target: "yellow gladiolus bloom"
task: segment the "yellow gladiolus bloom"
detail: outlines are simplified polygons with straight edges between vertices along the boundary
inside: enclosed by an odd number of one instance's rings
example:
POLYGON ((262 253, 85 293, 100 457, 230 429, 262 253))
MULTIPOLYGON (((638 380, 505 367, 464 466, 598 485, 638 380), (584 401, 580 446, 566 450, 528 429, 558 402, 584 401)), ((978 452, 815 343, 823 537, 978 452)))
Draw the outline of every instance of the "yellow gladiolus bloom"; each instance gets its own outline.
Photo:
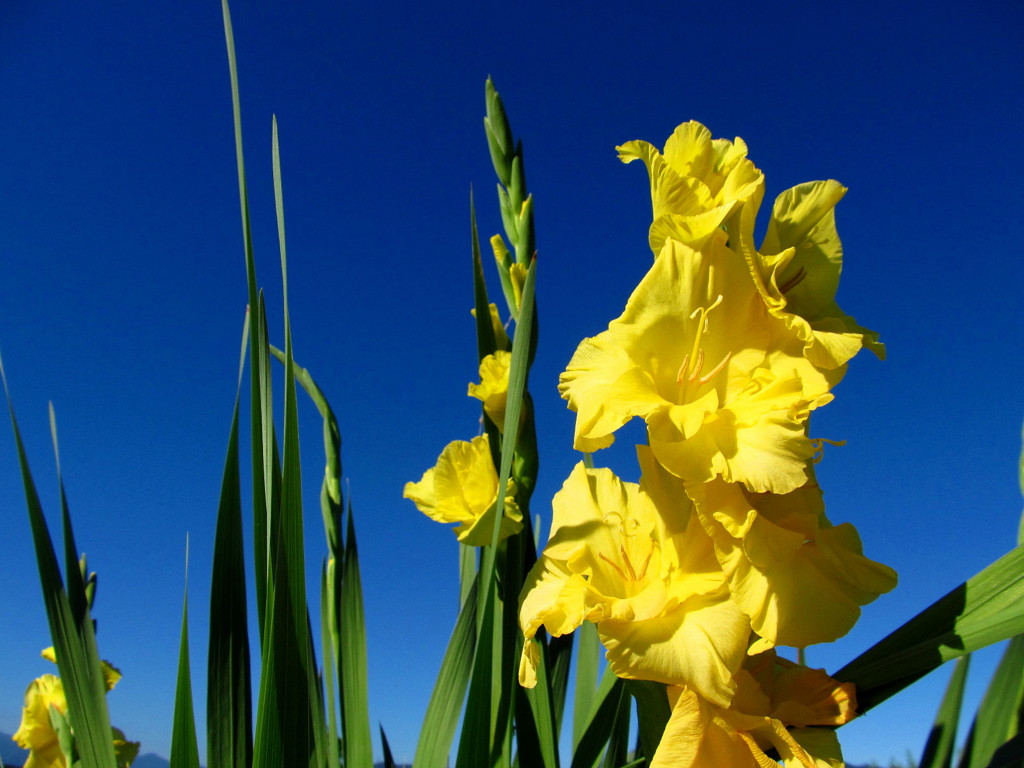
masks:
POLYGON ((609 324, 608 330, 582 342, 561 377, 559 391, 577 413, 575 447, 588 453, 613 443, 613 432, 635 416, 647 420, 650 444, 659 462, 675 475, 690 482, 706 482, 717 475, 730 482, 742 482, 754 491, 788 492, 807 482, 806 463, 815 449, 805 430, 809 410, 829 401, 828 382, 802 355, 791 353, 791 337, 782 321, 771 316, 756 290, 743 260, 725 245, 721 231, 699 251, 670 239, 630 298, 622 315, 609 324))
MULTIPOLYGON (((426 471, 418 483, 406 483, 403 496, 413 501, 417 508, 429 517, 442 523, 459 523, 454 530, 460 542, 472 546, 484 546, 490 544, 492 537, 498 489, 498 477, 492 460, 487 435, 482 435, 470 441, 455 441, 446 446, 434 467, 426 471)), ((518 532, 523 528, 522 516, 514 497, 516 490, 514 482, 510 480, 504 502, 504 512, 499 533, 499 540, 518 532)))
MULTIPOLYGON (((488 306, 492 329, 494 336, 496 349, 501 350, 507 350, 511 348, 511 343, 499 314, 496 304, 490 303, 488 306)), ((469 311, 473 317, 476 318, 476 311, 474 307, 469 311)))
POLYGON ((695 691, 686 687, 668 687, 669 701, 672 711, 660 743, 651 763, 651 768, 781 768, 784 764, 768 756, 767 751, 774 750, 788 768, 842 768, 843 762, 835 731, 824 728, 802 728, 791 730, 779 719, 766 715, 747 714, 732 708, 725 709, 705 700, 695 691))
POLYGON ((742 203, 764 185, 763 175, 746 156, 748 147, 738 138, 733 142, 723 139, 712 139, 709 129, 694 120, 677 127, 665 144, 663 154, 647 141, 631 141, 617 148, 622 161, 627 163, 640 159, 646 164, 650 180, 654 223, 650 231, 650 244, 655 255, 659 254, 666 239, 672 238, 698 249, 742 203))
POLYGON ((750 618, 753 630, 771 643, 799 647, 836 640, 848 632, 860 616, 860 607, 896 586, 897 577, 893 569, 864 557, 857 530, 849 523, 833 527, 825 516, 821 490, 814 482, 786 494, 757 494, 717 479, 705 484, 688 484, 687 491, 694 501, 698 517, 714 542, 716 555, 727 577, 732 598, 750 618))
POLYGON ((612 670, 621 677, 691 685, 709 699, 727 707, 735 689, 733 677, 745 657, 750 624, 729 598, 708 538, 693 515, 664 519, 650 498, 637 484, 623 482, 607 469, 587 469, 580 462, 553 499, 552 535, 543 553, 527 577, 520 603, 520 623, 525 639, 519 674, 521 685, 535 686, 538 649, 532 639, 542 625, 554 636, 570 632, 587 620, 595 622, 612 670))
MULTIPOLYGON (((66 768, 66 762, 50 717, 50 710, 54 709, 67 717, 67 703, 61 679, 57 675, 45 674, 31 683, 26 691, 21 723, 17 732, 11 737, 21 748, 29 750, 30 754, 24 768, 66 768)), ((112 727, 112 737, 118 766, 129 766, 139 752, 140 743, 127 741, 122 731, 112 727)), ((101 659, 100 664, 107 692, 112 690, 121 678, 121 671, 101 659)), ((56 664, 56 659, 53 647, 42 650, 42 656, 56 664)))
POLYGON ((778 656, 773 649, 749 657, 737 676, 738 692, 731 707, 746 714, 773 717, 788 726, 840 726, 852 720, 856 715, 857 706, 855 688, 852 683, 840 683, 820 669, 813 669, 778 656))
POLYGON ((809 360, 823 369, 834 369, 844 364, 862 348, 867 347, 881 359, 885 356, 884 345, 878 341, 878 334, 860 326, 840 309, 835 299, 842 266, 843 250, 835 225, 835 206, 848 190, 835 180, 804 183, 783 192, 775 201, 765 237, 759 251, 753 245, 754 221, 764 191, 760 188, 742 211, 736 246, 748 261, 757 289, 772 313, 782 319, 803 342, 809 360))
POLYGON ((484 410, 487 415, 500 431, 503 431, 511 360, 511 352, 499 350, 494 353, 485 357, 480 363, 479 372, 481 380, 479 384, 469 383, 467 394, 482 401, 484 410))
MULTIPOLYGON (((100 662, 101 671, 104 678, 105 687, 108 692, 113 689, 122 677, 121 671, 108 662, 101 659, 100 662)), ((56 664, 57 662, 54 646, 51 646, 44 649, 41 653, 42 657, 56 664)))
POLYGON ((11 738, 23 749, 28 749, 30 753, 24 768, 66 768, 64 757, 59 745, 57 734, 52 727, 49 713, 51 706, 63 714, 67 713, 67 705, 60 677, 50 674, 45 674, 32 682, 26 691, 20 727, 11 738))

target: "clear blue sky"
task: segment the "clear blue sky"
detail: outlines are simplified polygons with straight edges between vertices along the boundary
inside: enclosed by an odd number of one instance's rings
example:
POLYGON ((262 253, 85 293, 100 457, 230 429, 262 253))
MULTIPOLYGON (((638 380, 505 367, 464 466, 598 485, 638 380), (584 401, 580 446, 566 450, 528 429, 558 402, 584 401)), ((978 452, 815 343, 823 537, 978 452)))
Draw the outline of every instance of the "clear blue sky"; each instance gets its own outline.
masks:
MULTIPOLYGON (((418 479, 448 441, 475 435, 478 406, 464 391, 476 374, 469 271, 468 194, 474 184, 483 235, 500 229, 482 123, 484 77, 492 74, 524 145, 528 180, 536 201, 540 350, 530 383, 537 405, 542 472, 533 507, 541 513, 577 458, 571 450, 572 417, 556 393, 557 376, 582 338, 605 329, 651 262, 645 239, 650 213, 645 173, 616 161, 614 145, 639 137, 660 145, 678 123, 697 118, 722 137, 743 136, 773 195, 798 182, 831 177, 850 187, 836 214, 847 257, 839 302, 888 344, 889 360, 857 357, 833 402, 814 415, 815 434, 849 442, 829 451, 819 473, 831 519, 857 523, 869 554, 899 570, 901 587, 870 606, 851 635, 833 648, 810 649, 810 662, 833 669, 1012 546, 1021 505, 1015 472, 1024 413, 1021 302, 1022 61, 1019 52, 1024 13, 1015 2, 799 3, 302 3, 237 1, 233 7, 258 265, 275 319, 280 305, 269 156, 271 113, 280 123, 296 356, 318 379, 339 414, 364 566, 373 718, 385 725, 398 759, 408 759, 457 606, 455 538, 400 497, 404 482, 418 479)), ((72 3, 7 0, 0 12, 0 346, 44 500, 56 521, 45 403, 54 400, 77 539, 101 577, 97 610, 102 654, 123 669, 124 679, 109 698, 113 720, 148 751, 168 753, 186 537, 189 532, 193 670, 200 699, 214 517, 234 390, 245 290, 226 57, 218 1, 72 3)), ((11 438, 0 439, 1 592, 6 620, 0 639, 0 731, 15 730, 24 686, 49 666, 37 654, 49 642, 11 438)), ((943 683, 943 672, 840 732, 851 763, 919 754, 943 683)), ((311 407, 304 423, 310 561, 323 552, 316 493, 322 465, 319 424, 311 407)), ((628 475, 628 463, 612 454, 605 462, 628 475)))

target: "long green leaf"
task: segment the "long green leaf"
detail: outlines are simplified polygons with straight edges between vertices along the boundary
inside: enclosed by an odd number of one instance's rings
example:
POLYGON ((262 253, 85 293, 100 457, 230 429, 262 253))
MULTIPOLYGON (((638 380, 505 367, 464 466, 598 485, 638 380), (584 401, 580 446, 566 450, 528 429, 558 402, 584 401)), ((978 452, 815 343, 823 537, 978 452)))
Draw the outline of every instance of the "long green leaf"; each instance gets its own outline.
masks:
POLYGON ((985 768, 1019 768, 1024 760, 1024 731, 1020 731, 1012 738, 997 749, 991 760, 985 768))
POLYGON ((397 768, 394 761, 383 727, 379 727, 383 756, 383 768, 397 768))
POLYGON ((598 672, 601 646, 596 627, 592 622, 584 622, 578 630, 576 672, 574 687, 572 744, 574 749, 578 746, 583 735, 592 720, 596 710, 595 701, 597 697, 598 672))
POLYGON ((207 675, 207 759, 210 765, 220 768, 249 768, 252 762, 252 714, 250 652, 248 632, 246 575, 245 570, 238 440, 239 404, 242 372, 248 337, 249 314, 247 312, 243 330, 238 382, 219 498, 211 581, 209 639, 207 675))
POLYGON ((607 668, 593 700, 593 708, 584 721, 583 729, 578 740, 574 746, 571 768, 594 768, 608 742, 619 707, 623 698, 628 701, 629 697, 625 687, 625 681, 615 675, 607 668))
POLYGON ((423 721, 413 763, 414 768, 446 768, 453 738, 458 725, 459 714, 465 697, 473 662, 473 651, 476 644, 477 612, 478 602, 476 596, 480 581, 479 576, 474 581, 469 595, 462 605, 439 671, 423 721))
POLYGON ((346 768, 372 768, 372 746, 368 707, 368 684, 364 609, 354 520, 350 502, 347 514, 348 519, 345 540, 344 572, 340 600, 340 625, 341 665, 340 669, 344 752, 346 768))
MULTIPOLYGON (((496 582, 493 578, 480 583, 493 594, 483 600, 483 618, 479 623, 471 676, 456 761, 456 768, 475 768, 495 765, 494 748, 503 749, 506 733, 497 731, 499 718, 495 698, 503 688, 501 676, 501 650, 502 622, 496 582)), ((484 552, 484 559, 486 563, 488 553, 484 552)))
POLYGON ((957 659, 929 736, 926 742, 918 768, 950 768, 952 759, 964 690, 970 659, 969 654, 957 659))
MULTIPOLYGON (((528 702, 529 712, 524 712, 521 707, 517 713, 516 734, 519 747, 519 757, 521 764, 549 768, 555 768, 559 765, 558 746, 558 736, 550 683, 551 676, 547 666, 545 649, 541 650, 537 672, 537 683, 533 688, 517 689, 517 694, 522 696, 528 702)), ((535 638, 533 642, 544 642, 535 638)))
POLYGON ((1024 636, 1017 636, 1009 642, 995 671, 973 720, 967 745, 960 763, 961 768, 985 768, 1002 745, 1017 735, 1020 730, 1021 720, 1024 715, 1024 636))
POLYGON ((650 681, 628 680, 625 686, 636 702, 640 743, 645 756, 652 759, 659 745, 671 713, 664 684, 650 681))
POLYGON ((192 694, 188 624, 188 599, 186 586, 183 608, 181 632, 171 745, 169 762, 171 768, 199 768, 199 757, 192 694))
POLYGON ((248 296, 251 364, 252 475, 253 491, 255 587, 260 636, 263 637, 267 594, 269 536, 268 521, 274 493, 272 458, 272 436, 268 444, 268 433, 272 433, 272 410, 269 379, 264 354, 267 342, 265 317, 256 277, 244 159, 238 75, 232 26, 228 0, 221 0, 231 90, 238 185, 248 296))
POLYGON ((1024 632, 1024 547, 1017 547, 962 584, 834 674, 835 679, 856 683, 860 710, 864 712, 901 690, 946 661, 1024 632))
POLYGON ((619 768, 627 763, 628 758, 631 712, 630 699, 628 695, 623 695, 620 699, 612 722, 603 764, 603 768, 619 768))
MULTIPOLYGON (((3 365, 0 360, 0 378, 3 384, 16 445, 45 607, 63 687, 67 699, 69 719, 75 731, 77 751, 84 764, 94 768, 117 768, 105 695, 105 687, 95 640, 93 624, 77 564, 73 569, 78 578, 69 572, 70 583, 82 589, 72 602, 65 587, 17 423, 3 365)), ((75 550, 73 535, 62 492, 65 551, 75 550)))
POLYGON ((332 586, 336 575, 336 562, 332 559, 325 559, 321 571, 321 642, 324 656, 323 673, 324 687, 327 699, 327 749, 330 766, 341 766, 341 755, 338 740, 338 715, 335 692, 338 683, 336 665, 337 631, 337 612, 334 602, 336 593, 332 586))

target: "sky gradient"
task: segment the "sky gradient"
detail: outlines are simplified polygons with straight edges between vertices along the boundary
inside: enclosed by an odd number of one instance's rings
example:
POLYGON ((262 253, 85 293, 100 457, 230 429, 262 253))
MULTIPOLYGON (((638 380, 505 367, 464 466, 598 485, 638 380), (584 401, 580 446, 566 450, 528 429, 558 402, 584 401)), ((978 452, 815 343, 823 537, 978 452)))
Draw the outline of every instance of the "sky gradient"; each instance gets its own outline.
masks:
MULTIPOLYGON (((829 450, 818 471, 831 520, 857 524, 868 555, 897 569, 901 586, 868 607, 856 628, 834 647, 809 649, 809 663, 833 670, 1013 546, 1021 507, 1016 471, 1024 407, 1021 303, 1024 265, 1014 238, 1021 229, 1022 9, 1014 2, 783 4, 586 3, 302 3, 262 0, 233 6, 257 266, 268 300, 272 337, 280 339, 280 281, 270 168, 270 115, 279 119, 288 237, 290 302, 296 359, 315 376, 337 412, 360 545, 368 624, 372 723, 384 725, 397 760, 411 760, 418 727, 457 609, 455 538, 400 497, 405 481, 418 479, 449 441, 476 435, 479 402, 464 396, 476 373, 468 219, 471 185, 484 238, 501 229, 482 124, 484 78, 492 75, 524 147, 528 184, 536 202, 540 344, 530 383, 537 409, 541 473, 532 508, 548 521, 548 500, 579 458, 571 449, 573 417, 555 391, 558 377, 580 340, 606 328, 650 265, 648 183, 642 167, 618 162, 614 146, 635 138, 661 145, 677 124, 695 118, 724 138, 742 137, 767 180, 766 201, 799 182, 834 177, 851 190, 836 211, 845 257, 839 304, 887 343, 888 360, 858 355, 832 403, 814 414, 813 433, 847 443, 829 450)), ((97 612, 101 653, 125 673, 109 700, 113 721, 147 750, 168 754, 187 534, 193 659, 200 725, 213 532, 246 300, 227 66, 219 2, 14 2, 0 9, 0 348, 41 494, 55 526, 56 499, 45 404, 56 405, 64 473, 78 540, 100 578, 97 612)), ((38 651, 49 643, 13 444, 0 438, 1 591, 7 620, 0 642, 0 732, 16 730, 24 687, 50 668, 38 651)), ((920 755, 947 672, 942 670, 840 732, 849 763, 920 755)), ((322 468, 319 420, 303 400, 308 559, 316 565, 323 551, 317 496, 322 468)), ((973 666, 969 694, 975 702, 997 654, 989 651, 973 666)), ((625 453, 594 458, 628 476, 625 453)))

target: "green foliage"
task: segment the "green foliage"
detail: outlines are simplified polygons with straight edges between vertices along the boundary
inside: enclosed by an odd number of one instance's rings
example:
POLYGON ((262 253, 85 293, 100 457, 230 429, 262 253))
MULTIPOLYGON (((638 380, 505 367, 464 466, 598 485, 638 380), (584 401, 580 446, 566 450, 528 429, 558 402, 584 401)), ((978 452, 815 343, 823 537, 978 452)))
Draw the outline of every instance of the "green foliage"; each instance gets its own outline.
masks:
POLYGON ((80 568, 60 466, 56 429, 52 406, 50 410, 51 431, 57 464, 64 537, 66 588, 32 475, 18 425, 3 366, 0 360, 0 377, 3 383, 16 445, 45 607, 59 670, 68 706, 68 719, 75 735, 75 751, 84 764, 93 768, 116 768, 117 763, 111 737, 111 729, 105 694, 105 687, 85 583, 80 568))
POLYGON ((1020 545, 956 588, 834 674, 837 679, 857 684, 859 708, 862 714, 945 662, 1024 632, 1024 582, 1019 578, 1024 566, 1024 547, 1020 545))
POLYGON ((199 758, 192 695, 188 624, 188 602, 187 589, 183 602, 183 610, 173 722, 170 758, 170 768, 199 768, 199 758))
POLYGON ((927 741, 918 768, 950 768, 952 760, 965 683, 971 655, 966 655, 956 660, 948 685, 927 741))

